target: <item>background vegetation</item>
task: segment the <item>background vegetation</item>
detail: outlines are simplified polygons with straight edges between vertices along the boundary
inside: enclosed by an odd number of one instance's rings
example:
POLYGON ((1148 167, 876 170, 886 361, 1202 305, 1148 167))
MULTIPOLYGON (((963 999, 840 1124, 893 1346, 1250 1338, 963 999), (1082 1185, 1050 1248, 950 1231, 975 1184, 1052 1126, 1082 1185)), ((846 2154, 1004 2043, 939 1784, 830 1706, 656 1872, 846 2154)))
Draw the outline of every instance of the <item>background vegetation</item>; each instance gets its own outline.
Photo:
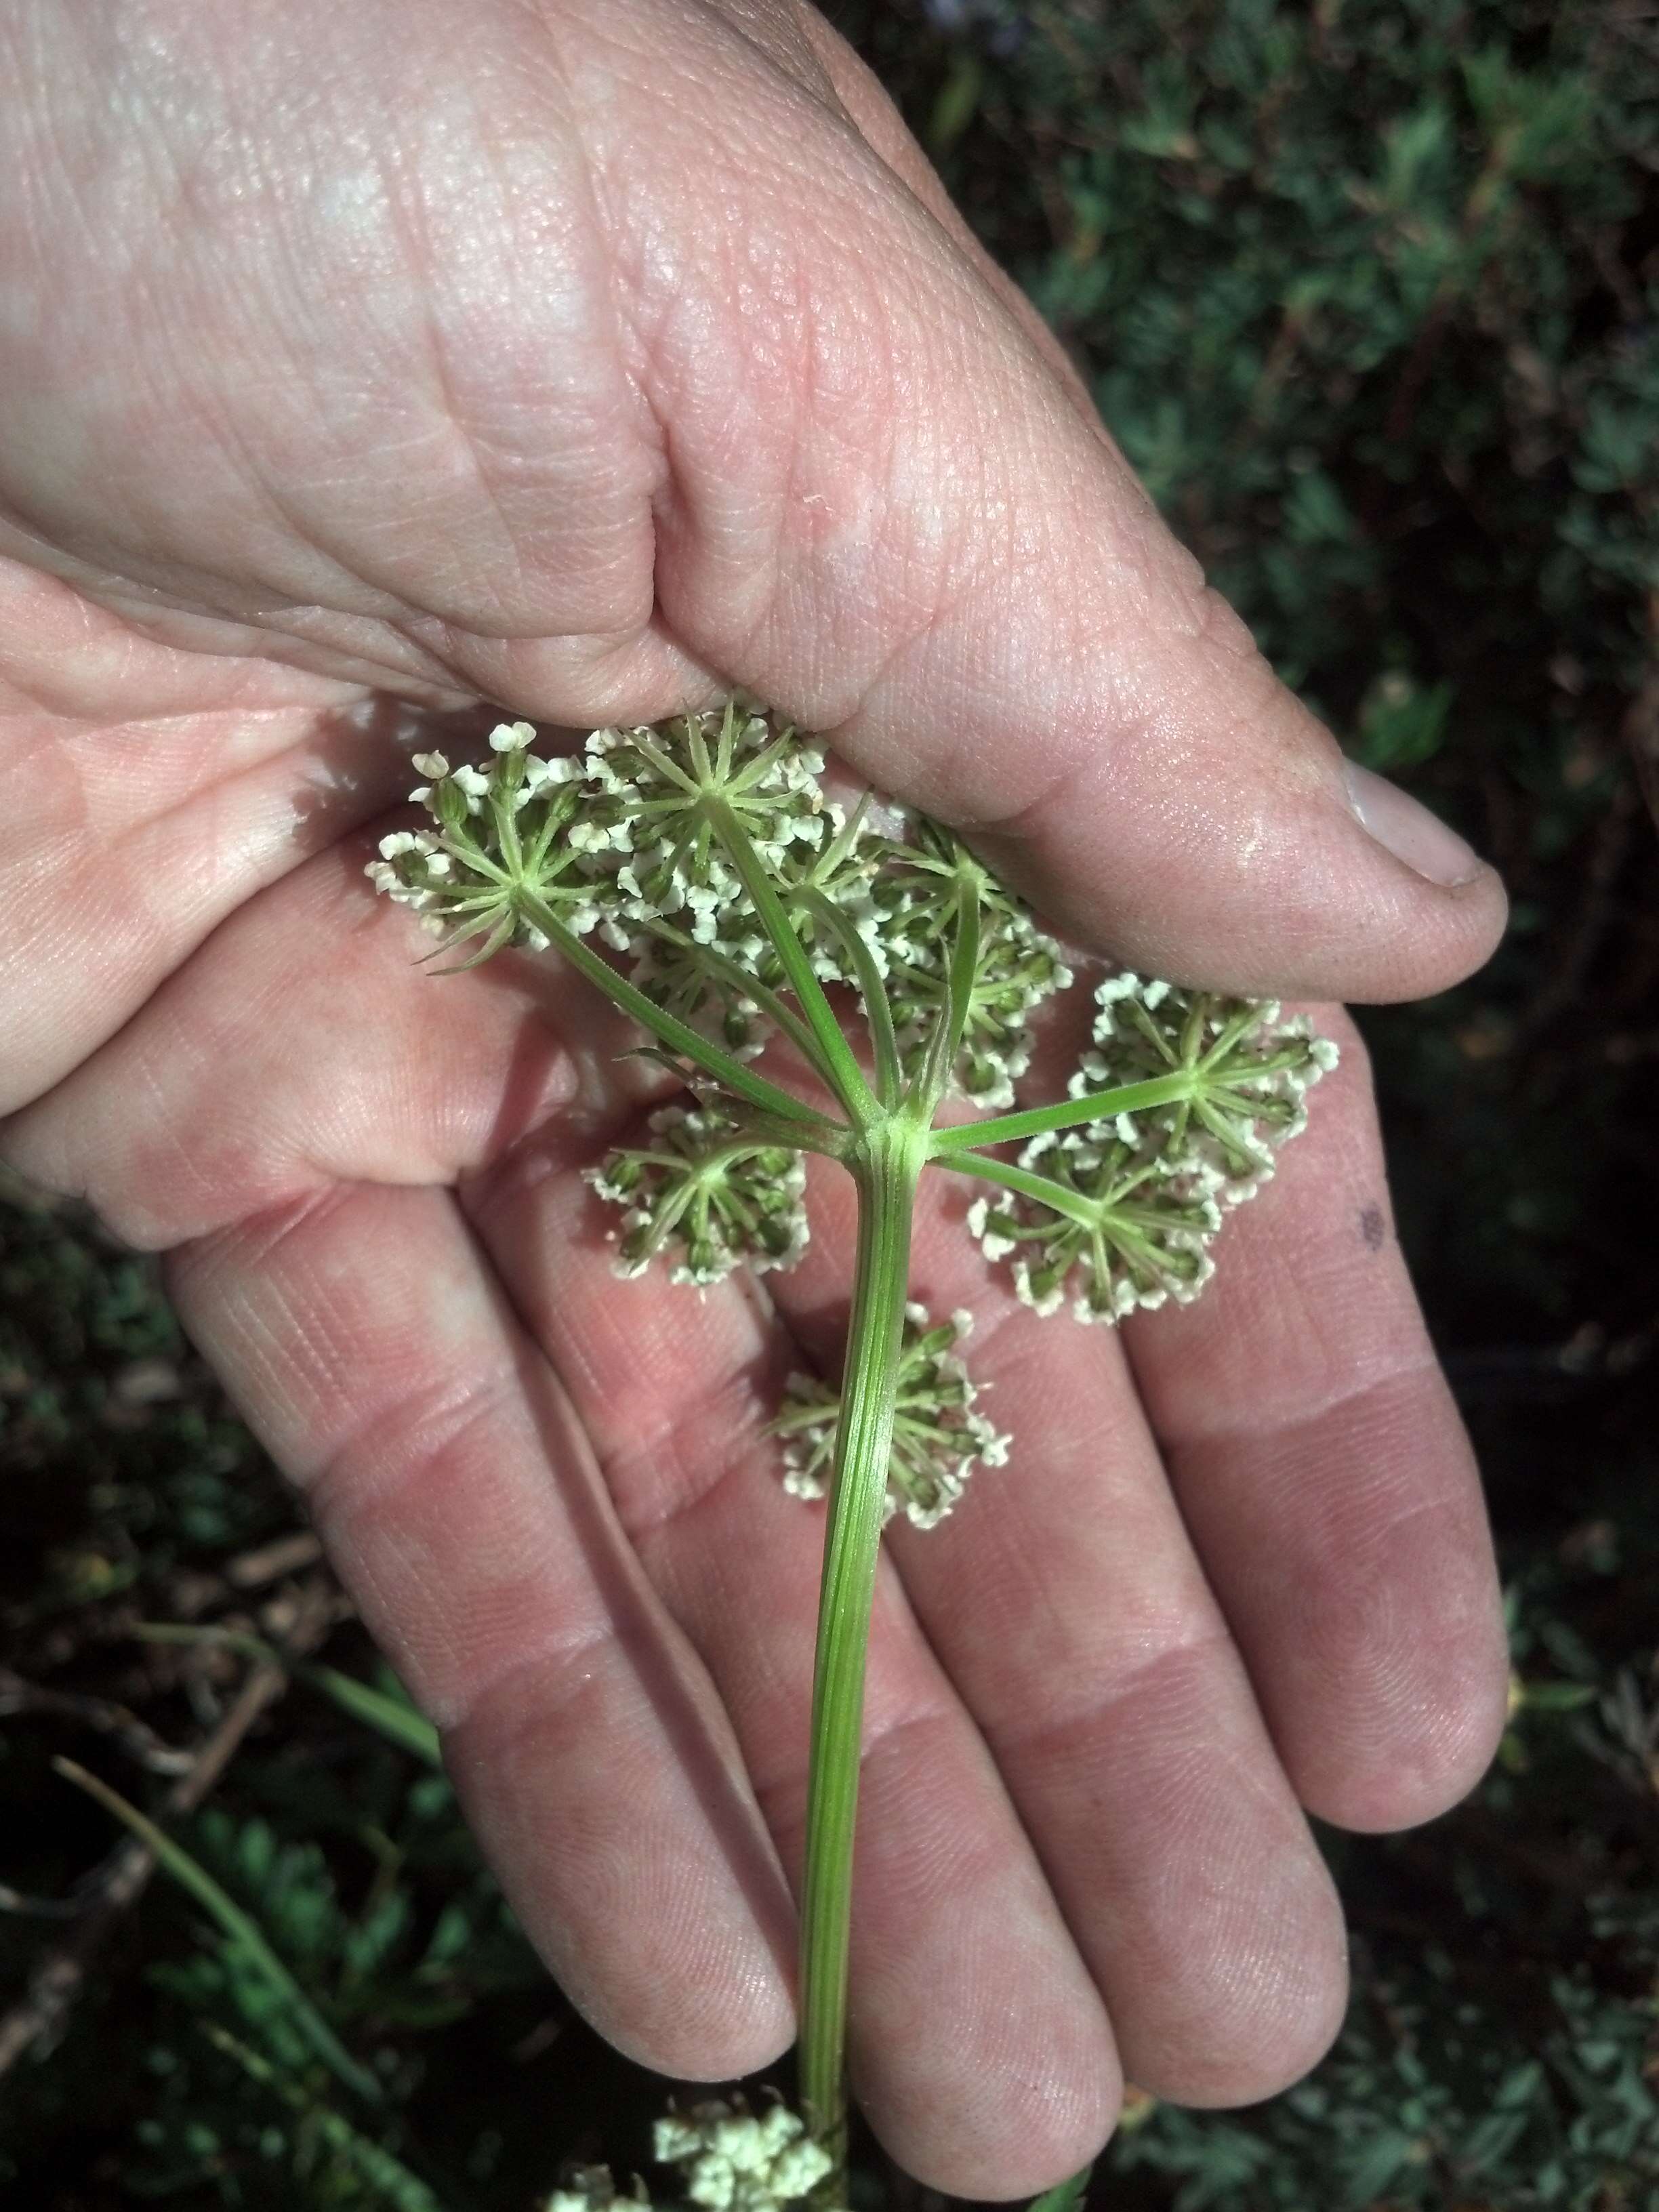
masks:
MULTIPOLYGON (((1659 9, 1645 0, 1550 7, 1531 0, 845 0, 834 13, 889 82, 977 227, 1054 321, 1155 495, 1284 671, 1369 763, 1402 778, 1498 860, 1516 895, 1515 927, 1487 972, 1433 1005, 1371 1017, 1407 1244, 1484 1460, 1512 1596, 1520 1701, 1500 1765, 1471 1803, 1424 1833, 1330 1845, 1356 1933, 1356 1997, 1340 2046, 1308 2084, 1246 2115, 1139 2109, 1094 2186, 1097 2203, 1178 2209, 1659 2208, 1659 1509, 1655 1506, 1659 963, 1659 9)), ((0 2179, 31 2206, 375 2206, 524 2212, 563 2158, 638 2157, 658 2088, 593 2044, 538 1972, 478 1865, 417 1725, 230 1649, 137 1642, 135 1621, 240 1625, 372 1684, 377 1662, 336 1601, 283 1492, 179 1338, 153 1274, 76 1212, 0 1197, 0 2179), (125 1910, 110 1815, 51 1769, 65 1751, 167 1819, 218 1896, 159 1879, 125 1910), (166 1814, 189 1779, 167 1747, 236 1740, 203 1810, 166 1814)))

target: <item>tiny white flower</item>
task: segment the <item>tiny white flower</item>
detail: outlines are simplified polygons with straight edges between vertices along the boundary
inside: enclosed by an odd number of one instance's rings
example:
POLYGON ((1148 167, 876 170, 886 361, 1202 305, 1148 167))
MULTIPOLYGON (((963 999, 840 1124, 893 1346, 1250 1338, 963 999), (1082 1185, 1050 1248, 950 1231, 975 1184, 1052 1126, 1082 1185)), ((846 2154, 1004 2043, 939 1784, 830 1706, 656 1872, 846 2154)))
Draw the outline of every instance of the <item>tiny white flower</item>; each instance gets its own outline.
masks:
MULTIPOLYGON (((1104 1008, 1120 1000, 1138 995, 1141 989, 1140 978, 1132 971, 1124 971, 1116 975, 1106 979, 1097 987, 1095 995, 1097 1004, 1104 1008)), ((1158 988, 1160 998, 1168 987, 1163 986, 1158 988)))
POLYGON ((691 2203, 708 2208, 706 2212, 730 2212, 736 2191, 736 2179, 729 2162, 711 2152, 706 2152, 691 2172, 686 2188, 686 2195, 691 2203))

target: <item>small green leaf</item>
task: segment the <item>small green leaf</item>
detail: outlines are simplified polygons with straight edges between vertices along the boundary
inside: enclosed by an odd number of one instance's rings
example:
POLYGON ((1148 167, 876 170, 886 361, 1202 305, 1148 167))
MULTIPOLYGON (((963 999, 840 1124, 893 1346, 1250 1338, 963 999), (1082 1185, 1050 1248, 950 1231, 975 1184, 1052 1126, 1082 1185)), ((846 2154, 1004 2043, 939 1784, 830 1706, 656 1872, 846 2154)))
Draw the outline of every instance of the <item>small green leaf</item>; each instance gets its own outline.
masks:
POLYGON ((1416 2138, 1402 2130, 1387 2130, 1373 2136, 1351 2163, 1346 2174, 1345 2203, 1357 2207, 1368 2204, 1384 2190, 1416 2153, 1416 2138))
POLYGON ((983 91, 983 70, 979 57, 970 51, 961 53, 936 96, 926 134, 930 152, 937 156, 949 150, 972 122, 983 91))
POLYGON ((1529 2125, 1532 2115, 1525 2111, 1492 2112, 1481 2118, 1458 2147, 1458 2164, 1469 2174, 1480 2174, 1495 2166, 1512 2149, 1529 2125))
POLYGON ((1444 683, 1422 687, 1403 671, 1390 671, 1372 685, 1361 705, 1353 752, 1363 765, 1381 772, 1391 772, 1420 764, 1439 752, 1444 744, 1454 697, 1452 688, 1444 683))
POLYGON ((1032 2200, 1029 2212, 1078 2212, 1086 2201, 1087 2189, 1093 2168, 1091 2164, 1032 2200))
POLYGON ((310 2099, 297 2086, 283 2079, 259 2054, 210 2022, 204 2027, 209 2039, 258 2083, 274 2092, 289 2107, 303 2115, 322 2137, 398 2212, 442 2212, 441 2203, 424 2183, 389 2152, 353 2128, 343 2116, 310 2099))
POLYGON ((1526 1710, 1551 1712, 1562 1712, 1577 1710, 1592 1702, 1599 1693, 1593 1685, 1558 1680, 1523 1685, 1521 1703, 1526 1710))

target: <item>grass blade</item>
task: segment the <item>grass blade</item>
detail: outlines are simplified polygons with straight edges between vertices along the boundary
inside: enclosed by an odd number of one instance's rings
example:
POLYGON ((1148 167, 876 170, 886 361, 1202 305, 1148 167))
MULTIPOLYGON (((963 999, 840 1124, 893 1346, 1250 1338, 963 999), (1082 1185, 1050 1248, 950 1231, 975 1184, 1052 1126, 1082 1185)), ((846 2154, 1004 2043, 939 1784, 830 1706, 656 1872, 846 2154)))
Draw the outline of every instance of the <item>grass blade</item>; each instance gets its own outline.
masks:
POLYGON ((339 1670, 308 1663, 295 1669, 298 1677, 331 1698, 343 1711, 374 1729, 386 1739, 440 1771, 443 1766, 438 1729, 428 1720, 400 1698, 339 1670))
POLYGON ((441 1772, 442 1761, 438 1729, 404 1700, 332 1668, 316 1664, 290 1663, 278 1648, 241 1631, 179 1624, 137 1623, 131 1632, 142 1640, 161 1644, 190 1644, 217 1643, 260 1662, 282 1667, 327 1697, 350 1717, 367 1724, 398 1747, 441 1772))
POLYGON ((88 1794, 143 1840, 164 1869, 203 1906, 235 1949, 259 1972, 291 2014, 294 2023, 316 2054, 346 2087, 369 2102, 380 2102, 383 2094, 378 2080, 350 2056, 266 1939, 257 1922, 179 1845, 110 1786, 70 1759, 59 1755, 52 1761, 57 1771, 88 1794))

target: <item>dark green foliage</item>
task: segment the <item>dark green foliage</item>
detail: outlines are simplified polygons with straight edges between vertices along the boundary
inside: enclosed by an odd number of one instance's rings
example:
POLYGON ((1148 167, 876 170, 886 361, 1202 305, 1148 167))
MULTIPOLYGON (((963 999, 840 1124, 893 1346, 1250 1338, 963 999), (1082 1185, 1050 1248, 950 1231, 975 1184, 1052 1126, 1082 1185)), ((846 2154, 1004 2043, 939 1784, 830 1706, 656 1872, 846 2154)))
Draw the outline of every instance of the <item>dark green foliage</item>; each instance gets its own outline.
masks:
MULTIPOLYGON (((421 2103, 430 2039, 464 2020, 492 1992, 536 1992, 542 1977, 489 1881, 476 1869, 454 1868, 455 1816, 447 1784, 431 1776, 404 1790, 392 1833, 359 1825, 376 1864, 353 1910, 345 1903, 330 1854, 313 1841, 283 1842, 268 1820, 209 1810, 184 1838, 198 1863, 260 1923, 267 1939, 352 2050, 374 2056, 383 2094, 399 2106, 421 2103), (434 1844, 441 1882, 434 1896, 422 1894, 434 1844)), ((180 2018, 176 2038, 156 2043, 146 2056, 155 2081, 125 2177, 137 2192, 159 2196, 215 2178, 225 2203, 242 2202, 246 2164, 275 2163, 271 2180, 281 2192, 304 2182, 306 2203, 374 2206, 417 2201, 428 2185, 409 2169, 410 2122, 386 2117, 342 2089, 261 1973, 235 1946, 208 1932, 190 1954, 167 1959, 149 1970, 152 1984, 173 2000, 180 2018)))
MULTIPOLYGON (((1415 1837, 1328 1840, 1355 1931, 1355 2000, 1341 2045, 1307 2085, 1245 2115, 1143 2112, 1096 2173, 1091 2202, 1216 2212, 1655 2212, 1659 2206, 1659 1194, 1651 1076, 1659 1059, 1659 20, 1633 0, 847 0, 832 10, 891 85, 981 232, 1052 318, 1155 496, 1279 665, 1363 760, 1407 781, 1498 860, 1516 902, 1510 938, 1487 973, 1432 1006, 1370 1015, 1403 1236, 1483 1459, 1513 1598, 1521 1701, 1498 1766, 1471 1804, 1415 1837)), ((179 1839, 247 1910, 355 2057, 386 2085, 385 2111, 352 2110, 185 1897, 157 1886, 112 1946, 60 2050, 0 2082, 0 2175, 28 2203, 88 2212, 157 2196, 187 2208, 350 2206, 522 2212, 564 2159, 637 2158, 658 2087, 598 2049, 549 1989, 478 1868, 443 1781, 297 1684, 179 1839)), ((154 1273, 69 1214, 0 1206, 0 1633, 21 1672, 139 1703, 159 1732, 182 1740, 238 1680, 122 1639, 124 1620, 230 1616, 199 1589, 230 1555, 292 1526, 290 1503, 179 1340, 154 1273)), ((108 1845, 108 1822, 50 1773, 47 1753, 66 1749, 149 1805, 157 1785, 62 1722, 0 1723, 0 1881, 60 1895, 108 1845)), ((15 1987, 52 1925, 0 1917, 0 1977, 15 1987)), ((374 1662, 349 1626, 321 1656, 368 1680, 374 1662)))
POLYGON ((1659 1190, 1650 1072, 1659 1049, 1659 26, 1637 9, 1492 0, 1113 0, 975 5, 839 9, 898 94, 982 234, 1054 322, 1158 502, 1285 674, 1366 763, 1405 780, 1499 861, 1516 901, 1511 936, 1487 973, 1430 1006, 1370 1016, 1404 1239, 1480 1446, 1517 1607, 1516 1664, 1531 1686, 1495 1773, 1474 1803, 1420 1839, 1331 1842, 1356 1934, 1356 2000, 1342 2043, 1310 2084, 1245 2117, 1152 2112, 1107 2160, 1097 2200, 1250 2212, 1264 2208, 1659 2206, 1659 2026, 1654 2014, 1659 1769, 1650 1668, 1659 1582, 1655 1385, 1659 1190))
POLYGON ((189 1350, 159 1288, 158 1264, 115 1244, 79 1214, 21 1202, 6 1206, 9 1187, 0 1182, 0 1476, 3 1476, 8 1546, 0 1550, 0 1599, 25 1601, 34 1617, 121 1590, 140 1604, 191 1561, 208 1561, 292 1525, 292 1506, 189 1350))

